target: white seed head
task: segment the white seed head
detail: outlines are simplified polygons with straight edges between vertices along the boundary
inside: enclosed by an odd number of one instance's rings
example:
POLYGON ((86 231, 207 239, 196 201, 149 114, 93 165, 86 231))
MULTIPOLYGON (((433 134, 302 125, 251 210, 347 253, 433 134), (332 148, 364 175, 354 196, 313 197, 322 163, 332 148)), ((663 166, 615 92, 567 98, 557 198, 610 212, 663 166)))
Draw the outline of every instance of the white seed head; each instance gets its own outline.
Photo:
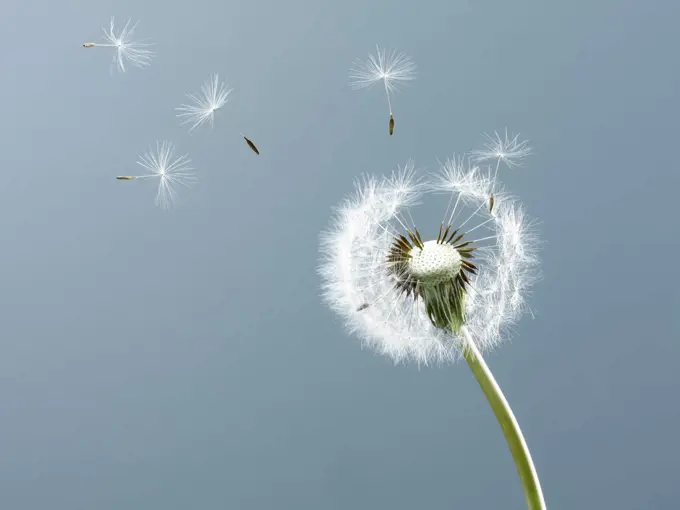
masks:
MULTIPOLYGON (((435 325, 426 301, 439 300, 448 293, 447 279, 466 277, 465 299, 460 302, 465 325, 481 352, 498 346, 525 309, 525 295, 537 277, 536 238, 520 204, 500 189, 491 169, 486 173, 476 166, 465 165, 462 160, 453 159, 445 164, 437 178, 422 181, 417 179, 412 162, 403 170, 381 179, 369 177, 356 183, 356 192, 338 208, 331 225, 322 235, 320 272, 324 299, 344 320, 350 332, 358 335, 367 346, 398 361, 412 360, 424 364, 452 361, 460 357, 465 339, 447 329, 435 325), (465 234, 457 248, 446 242, 396 240, 406 233, 406 218, 411 218, 411 208, 433 193, 450 193, 450 207, 444 217, 444 229, 450 223, 452 232, 457 229, 456 237, 465 234), (474 213, 468 218, 454 214, 463 205, 474 213), (493 213, 489 209, 489 197, 492 192, 495 198, 493 213), (471 254, 466 251, 473 247, 479 248, 471 254), (470 262, 474 262, 475 269, 470 273, 470 262)), ((426 232, 440 227, 419 225, 426 232)), ((442 307, 435 311, 441 320, 442 307)))
POLYGON ((462 262, 462 257, 452 245, 446 244, 440 244, 435 240, 425 242, 423 248, 414 247, 411 253, 411 257, 408 264, 411 275, 420 283, 426 286, 433 286, 453 279, 460 273, 462 262))

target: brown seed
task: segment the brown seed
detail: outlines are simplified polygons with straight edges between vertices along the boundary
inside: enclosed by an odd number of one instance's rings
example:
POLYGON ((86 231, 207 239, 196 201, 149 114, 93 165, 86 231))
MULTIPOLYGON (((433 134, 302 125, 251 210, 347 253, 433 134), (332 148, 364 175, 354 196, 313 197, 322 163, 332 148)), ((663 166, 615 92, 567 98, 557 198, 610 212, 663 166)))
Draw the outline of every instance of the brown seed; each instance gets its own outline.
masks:
POLYGON ((492 213, 494 208, 495 200, 494 194, 492 193, 489 200, 489 212, 492 213))
POLYGON ((370 306, 368 303, 364 303, 357 308, 357 312, 362 311, 366 309, 370 306))
POLYGON ((463 260, 462 263, 462 265, 471 269, 477 269, 476 265, 471 262, 467 261, 468 260, 463 260))
POLYGON ((257 154, 259 155, 260 153, 258 149, 252 141, 246 137, 247 136, 242 135, 245 140, 250 148, 257 154))
POLYGON ((97 45, 94 43, 89 42, 91 43, 83 43, 83 47, 85 48, 89 48, 94 47, 97 45))
POLYGON ((449 233, 451 226, 449 223, 444 231, 442 235, 442 243, 444 244, 447 242, 446 239, 449 233))
POLYGON ((454 239, 453 240, 453 236, 458 232, 457 230, 451 235, 451 239, 449 241, 450 244, 454 244, 454 245, 458 242, 464 237, 464 233, 459 235, 454 239))
POLYGON ((399 244, 405 249, 410 251, 413 247, 406 237, 402 234, 398 240, 399 244))
POLYGON ((133 180, 136 178, 133 176, 117 176, 116 179, 119 180, 133 180))
POLYGON ((424 242, 420 233, 416 227, 415 229, 415 233, 419 242, 419 246, 420 248, 424 248, 424 242))
POLYGON ((455 230, 455 231, 450 234, 448 239, 446 242, 450 244, 454 244, 464 236, 464 234, 460 234, 455 240, 454 238, 458 232, 458 229, 455 230))
POLYGON ((419 244, 418 240, 415 234, 410 231, 407 231, 407 233, 411 240, 414 246, 419 247, 420 247, 419 244))
POLYGON ((392 136, 394 132, 395 122, 393 115, 390 112, 389 128, 389 132, 390 136, 392 136))

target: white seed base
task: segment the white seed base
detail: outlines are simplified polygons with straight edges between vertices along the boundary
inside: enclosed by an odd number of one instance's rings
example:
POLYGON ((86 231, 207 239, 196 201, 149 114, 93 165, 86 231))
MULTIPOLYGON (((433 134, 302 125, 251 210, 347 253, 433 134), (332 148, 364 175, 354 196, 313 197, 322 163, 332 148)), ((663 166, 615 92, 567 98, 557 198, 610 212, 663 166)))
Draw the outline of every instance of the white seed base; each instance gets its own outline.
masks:
POLYGON ((437 285, 443 282, 448 281, 457 276, 461 269, 462 259, 459 253, 453 246, 446 244, 440 244, 435 240, 424 242, 424 248, 422 249, 415 247, 410 251, 411 258, 409 264, 410 274, 423 285, 437 285))

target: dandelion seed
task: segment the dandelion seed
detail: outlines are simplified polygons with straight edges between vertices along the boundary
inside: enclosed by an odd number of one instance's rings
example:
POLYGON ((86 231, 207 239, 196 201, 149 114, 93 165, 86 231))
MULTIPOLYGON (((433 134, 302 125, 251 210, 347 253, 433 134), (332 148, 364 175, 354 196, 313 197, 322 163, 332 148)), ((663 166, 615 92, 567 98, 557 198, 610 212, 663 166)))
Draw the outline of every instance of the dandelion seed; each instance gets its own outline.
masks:
MULTIPOLYGON (((191 124, 189 131, 190 133, 208 121, 213 128, 215 113, 227 103, 229 96, 233 90, 224 83, 219 81, 219 77, 217 73, 204 82, 201 88, 200 94, 187 94, 187 97, 191 100, 193 104, 184 104, 175 109, 179 112, 176 116, 183 119, 182 125, 189 123, 191 124)), ((241 135, 253 152, 259 155, 259 150, 253 142, 241 133, 241 135)))
POLYGON ((177 198, 177 193, 175 189, 177 185, 188 187, 196 180, 193 170, 190 166, 191 160, 185 155, 174 158, 175 148, 170 141, 156 142, 155 150, 153 146, 141 156, 137 163, 151 173, 143 175, 133 176, 117 176, 118 180, 131 180, 157 178, 159 181, 155 200, 155 204, 164 209, 170 208, 177 198))
POLYGON ((367 345, 397 362, 411 360, 424 364, 465 358, 501 424, 519 473, 530 510, 546 509, 536 470, 518 424, 506 400, 481 354, 495 347, 504 339, 504 332, 523 314, 525 295, 537 276, 536 239, 520 203, 498 192, 496 179, 465 158, 454 158, 443 164, 438 176, 424 181, 417 178, 413 163, 382 179, 368 177, 356 184, 356 192, 338 208, 332 224, 322 235, 320 272, 324 299, 327 304, 343 318, 350 332, 358 334, 367 345), (426 241, 414 222, 411 210, 424 199, 441 192, 451 195, 437 234, 426 241))
POLYGON ((116 35, 114 17, 111 17, 109 29, 102 28, 106 43, 96 43, 92 42, 84 43, 83 47, 87 48, 100 47, 112 47, 116 50, 112 61, 111 72, 116 65, 120 72, 126 72, 125 62, 139 68, 143 68, 149 65, 155 53, 148 48, 154 43, 136 41, 132 39, 133 34, 138 22, 130 27, 131 19, 128 20, 118 35, 116 35))
POLYGON ((217 72, 202 84, 200 94, 187 93, 187 97, 191 100, 193 104, 184 104, 175 109, 180 112, 176 116, 185 120, 180 124, 191 123, 190 133, 206 122, 210 122, 212 128, 214 124, 214 114, 227 103, 228 98, 233 89, 229 89, 225 83, 220 83, 217 72))
POLYGON ((416 67, 410 58, 403 53, 398 53, 394 50, 388 53, 387 50, 382 50, 376 46, 376 55, 369 55, 368 61, 356 61, 350 72, 350 87, 355 90, 366 88, 382 80, 386 94, 390 117, 390 136, 394 131, 394 119, 390 94, 397 93, 399 82, 407 82, 415 79, 416 67))
POLYGON ((252 141, 244 135, 242 133, 241 135, 245 140, 247 144, 253 151, 254 152, 259 155, 260 153, 258 149, 252 141))
POLYGON ((474 161, 480 162, 496 160, 496 166, 494 176, 496 176, 500 163, 503 162, 510 168, 520 166, 523 159, 532 154, 532 150, 528 145, 528 140, 519 141, 519 134, 509 137, 508 132, 506 127, 504 139, 498 132, 494 132, 494 137, 485 133, 484 135, 487 140, 485 144, 485 149, 472 151, 471 155, 474 161))

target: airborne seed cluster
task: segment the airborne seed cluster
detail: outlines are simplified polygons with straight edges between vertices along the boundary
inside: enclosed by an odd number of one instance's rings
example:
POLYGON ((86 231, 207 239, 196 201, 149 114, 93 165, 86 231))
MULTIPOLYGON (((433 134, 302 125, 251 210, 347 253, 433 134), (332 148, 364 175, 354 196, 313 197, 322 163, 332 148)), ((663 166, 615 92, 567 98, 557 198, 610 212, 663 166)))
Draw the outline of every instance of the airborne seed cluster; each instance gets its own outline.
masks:
MULTIPOLYGON (((142 180, 151 178, 159 180, 155 204, 165 209, 171 207, 177 198, 177 188, 190 186, 196 179, 188 154, 175 158, 175 145, 168 141, 158 142, 155 149, 152 145, 138 160, 137 164, 148 170, 149 174, 139 175, 125 175, 115 177, 120 181, 142 180)), ((109 28, 103 28, 105 42, 99 43, 88 42, 81 45, 85 48, 105 47, 114 49, 111 71, 116 68, 121 72, 126 73, 126 63, 140 69, 149 66, 155 54, 150 48, 154 43, 132 39, 138 22, 131 25, 130 18, 118 32, 115 25, 115 18, 111 16, 109 28)), ((182 125, 190 123, 189 134, 205 123, 214 124, 214 116, 226 103, 233 89, 228 88, 226 83, 220 81, 217 72, 208 78, 202 85, 199 93, 187 93, 191 104, 183 104, 175 109, 182 125)), ((253 153, 260 155, 259 149, 251 139, 239 133, 253 153)))
MULTIPOLYGON (((364 62, 357 61, 350 71, 350 86, 354 89, 365 88, 379 82, 384 85, 389 111, 388 131, 390 136, 394 134, 395 122, 390 94, 398 91, 398 82, 407 82, 415 79, 416 65, 403 53, 398 53, 394 50, 389 52, 376 47, 376 55, 369 55, 369 59, 364 62)), ((143 155, 138 163, 151 172, 144 175, 129 175, 117 176, 118 181, 128 181, 152 178, 158 179, 158 186, 156 204, 167 209, 174 203, 177 197, 176 189, 179 185, 187 187, 195 180, 194 169, 189 166, 191 161, 186 154, 177 159, 173 158, 175 148, 173 142, 163 141, 162 146, 166 152, 160 152, 161 142, 157 142, 156 152, 152 147, 143 155), (145 161, 153 161, 153 165, 146 165, 145 161)), ((122 29, 116 31, 115 18, 111 16, 109 29, 103 27, 104 43, 85 42, 81 45, 85 48, 105 47, 114 49, 111 69, 116 68, 121 72, 126 72, 126 63, 140 69, 149 66, 155 54, 150 48, 154 43, 136 40, 133 37, 138 22, 131 25, 131 19, 127 20, 122 29)), ((183 104, 176 108, 183 124, 190 124, 189 134, 206 122, 213 126, 216 112, 224 106, 233 90, 220 80, 216 72, 204 82, 199 93, 187 93, 191 104, 183 104)), ((250 138, 241 133, 240 135, 254 154, 260 156, 260 150, 250 138)))

